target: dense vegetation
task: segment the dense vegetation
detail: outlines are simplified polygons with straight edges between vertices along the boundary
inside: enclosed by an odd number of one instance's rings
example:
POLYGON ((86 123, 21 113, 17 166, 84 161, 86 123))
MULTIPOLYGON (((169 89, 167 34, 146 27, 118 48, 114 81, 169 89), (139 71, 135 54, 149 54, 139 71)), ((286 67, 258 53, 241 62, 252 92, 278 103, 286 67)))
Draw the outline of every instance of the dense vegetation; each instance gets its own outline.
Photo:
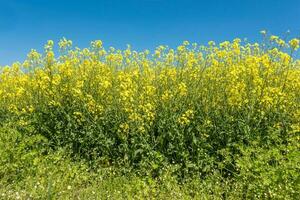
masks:
POLYGON ((59 43, 59 56, 54 55, 53 42, 48 40, 43 55, 32 49, 24 63, 18 63, 0 69, 0 196, 4 199, 71 199, 118 199, 127 198, 188 199, 192 198, 201 199, 296 199, 300 197, 300 144, 300 64, 294 55, 299 46, 299 39, 293 39, 287 42, 276 36, 268 36, 263 32, 265 42, 250 44, 237 39, 231 42, 226 41, 217 45, 210 41, 207 47, 185 42, 175 50, 164 46, 159 46, 152 55, 149 51, 139 52, 131 50, 130 46, 124 51, 112 49, 104 50, 101 41, 94 41, 87 49, 72 48, 72 42, 63 38, 59 43))

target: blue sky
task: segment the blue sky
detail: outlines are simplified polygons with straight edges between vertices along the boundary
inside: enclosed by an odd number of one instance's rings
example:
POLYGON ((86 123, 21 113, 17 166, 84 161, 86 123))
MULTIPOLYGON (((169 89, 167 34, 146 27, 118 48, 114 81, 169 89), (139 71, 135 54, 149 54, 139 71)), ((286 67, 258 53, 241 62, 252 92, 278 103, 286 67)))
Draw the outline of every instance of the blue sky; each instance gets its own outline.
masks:
POLYGON ((65 37, 72 40, 75 46, 87 47, 91 40, 101 39, 106 47, 112 46, 122 49, 126 48, 126 44, 131 44, 133 48, 138 50, 153 49, 161 43, 173 47, 180 44, 184 40, 204 44, 211 40, 219 42, 225 40, 231 40, 236 37, 247 38, 252 42, 260 39, 259 30, 266 29, 274 34, 283 35, 289 29, 293 35, 300 36, 300 0, 209 0, 203 1, 197 0, 82 0, 0 0, 0 65, 10 64, 14 61, 23 61, 31 48, 41 51, 48 38, 58 42, 60 38, 65 37))

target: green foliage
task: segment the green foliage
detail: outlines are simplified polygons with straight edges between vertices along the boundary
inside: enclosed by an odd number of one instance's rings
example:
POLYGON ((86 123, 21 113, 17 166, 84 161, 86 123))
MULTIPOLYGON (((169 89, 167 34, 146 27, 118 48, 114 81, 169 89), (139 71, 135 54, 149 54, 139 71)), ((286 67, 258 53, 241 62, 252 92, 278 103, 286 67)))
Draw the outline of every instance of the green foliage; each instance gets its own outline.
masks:
MULTIPOLYGON (((249 147, 240 147, 241 156, 235 159, 238 169, 236 173, 232 173, 232 177, 224 177, 224 173, 219 170, 210 173, 210 176, 201 177, 195 176, 183 179, 178 179, 178 169, 181 165, 166 165, 153 175, 154 171, 139 175, 123 168, 105 167, 99 163, 91 168, 88 162, 72 158, 66 149, 62 149, 54 151, 49 148, 49 143, 45 137, 35 135, 31 136, 23 135, 19 132, 6 126, 0 129, 0 199, 7 199, 168 199, 172 198, 177 199, 298 199, 300 194, 299 173, 300 168, 299 157, 299 144, 292 141, 286 145, 281 145, 271 148, 267 146, 262 147, 257 144, 253 144, 249 147)), ((161 155, 148 155, 154 157, 148 161, 152 168, 157 169, 154 165, 161 162, 161 155)), ((226 154, 225 150, 222 155, 226 154)))
POLYGON ((129 46, 126 50, 104 49, 101 41, 92 42, 91 47, 86 49, 72 48, 72 42, 64 39, 59 43, 61 55, 55 58, 52 41, 46 43, 44 55, 32 50, 24 63, 15 63, 10 67, 0 68, 0 194, 6 199, 26 198, 41 199, 118 199, 122 198, 147 199, 257 199, 295 199, 299 198, 300 78, 299 60, 294 59, 293 54, 299 47, 299 39, 293 39, 287 43, 276 36, 272 36, 263 44, 245 44, 239 39, 217 45, 212 41, 205 47, 185 42, 174 50, 164 46, 159 46, 151 56, 148 51, 140 52, 132 51, 129 46))

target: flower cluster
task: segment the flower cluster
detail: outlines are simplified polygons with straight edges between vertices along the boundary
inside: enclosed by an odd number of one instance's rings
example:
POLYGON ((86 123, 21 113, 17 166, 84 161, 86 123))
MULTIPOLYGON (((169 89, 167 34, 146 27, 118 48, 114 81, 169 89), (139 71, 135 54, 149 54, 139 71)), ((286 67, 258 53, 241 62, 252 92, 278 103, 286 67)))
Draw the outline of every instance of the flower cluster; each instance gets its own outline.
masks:
MULTIPOLYGON (((0 72, 0 114, 8 120, 17 120, 21 127, 44 135, 54 142, 59 141, 60 145, 69 144, 80 152, 92 149, 103 155, 110 156, 116 152, 124 155, 128 150, 130 144, 137 148, 152 149, 147 145, 152 144, 161 151, 168 151, 167 148, 175 148, 157 144, 165 144, 173 140, 178 131, 183 135, 177 139, 178 148, 188 144, 192 135, 210 137, 211 144, 216 144, 215 136, 221 132, 234 134, 226 137, 228 141, 237 140, 241 123, 254 133, 267 132, 267 125, 285 124, 284 131, 292 134, 299 129, 300 97, 300 64, 292 55, 299 47, 299 39, 292 39, 288 43, 276 36, 272 36, 267 40, 268 44, 246 43, 238 39, 217 44, 212 41, 206 46, 185 42, 176 49, 171 49, 166 46, 159 46, 152 55, 148 50, 141 52, 133 51, 129 45, 126 50, 105 49, 101 41, 94 41, 89 48, 81 49, 72 47, 72 42, 64 38, 59 43, 60 55, 55 55, 52 40, 45 45, 45 52, 41 54, 33 49, 28 55, 28 59, 23 63, 16 63, 9 67, 1 67, 0 72), (184 134, 186 130, 193 134, 184 134)), ((226 144, 226 140, 222 140, 222 144, 226 144)), ((265 38, 267 32, 262 32, 265 38)), ((283 129, 280 125, 275 128, 283 129)))

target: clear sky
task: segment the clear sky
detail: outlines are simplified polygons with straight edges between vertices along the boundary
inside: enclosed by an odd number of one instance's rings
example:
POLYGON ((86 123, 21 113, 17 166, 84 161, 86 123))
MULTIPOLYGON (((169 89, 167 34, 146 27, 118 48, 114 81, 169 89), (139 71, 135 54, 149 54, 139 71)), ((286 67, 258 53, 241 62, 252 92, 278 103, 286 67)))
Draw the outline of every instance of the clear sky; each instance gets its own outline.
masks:
POLYGON ((48 38, 58 42, 60 38, 65 37, 72 40, 75 46, 87 47, 91 40, 101 39, 106 47, 112 46, 122 49, 126 48, 126 44, 131 44, 133 48, 139 50, 148 49, 153 50, 157 45, 164 44, 173 47, 180 44, 184 40, 204 44, 211 40, 219 42, 225 40, 231 40, 236 37, 247 38, 252 42, 260 39, 259 30, 266 29, 277 35, 283 35, 289 29, 293 35, 300 36, 300 0, 172 0, 46 0, 0 0, 0 65, 10 64, 14 61, 23 61, 31 48, 41 51, 48 38))

